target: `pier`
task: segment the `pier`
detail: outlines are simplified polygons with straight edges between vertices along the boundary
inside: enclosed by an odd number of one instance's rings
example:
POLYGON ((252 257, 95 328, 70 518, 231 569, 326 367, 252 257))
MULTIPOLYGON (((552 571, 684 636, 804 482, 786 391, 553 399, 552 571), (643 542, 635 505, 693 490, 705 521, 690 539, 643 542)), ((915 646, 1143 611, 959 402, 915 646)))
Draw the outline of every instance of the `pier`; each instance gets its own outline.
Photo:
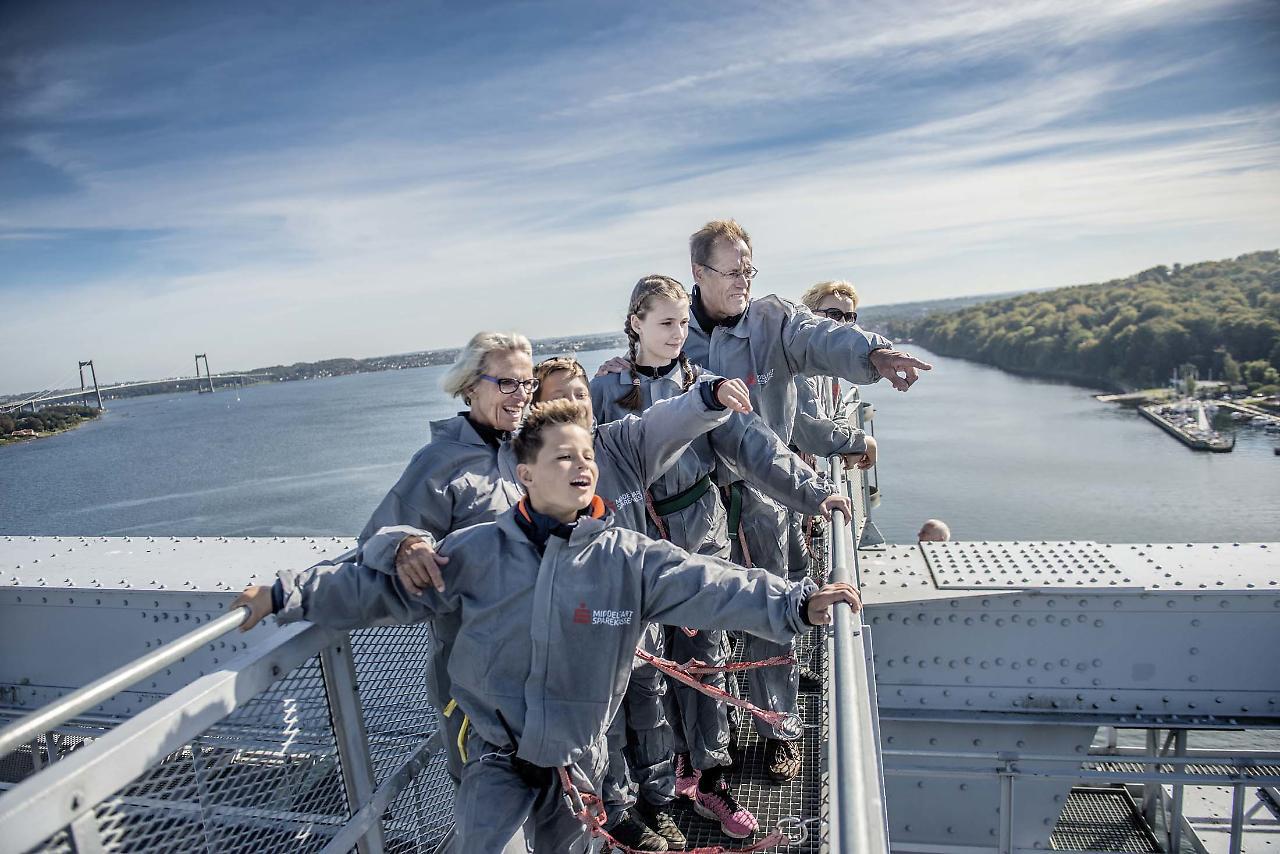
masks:
POLYGON ((1138 410, 1140 414, 1194 450, 1217 452, 1231 452, 1234 447, 1234 439, 1228 440, 1205 426, 1193 426, 1176 423, 1163 415, 1159 406, 1140 406, 1138 410))

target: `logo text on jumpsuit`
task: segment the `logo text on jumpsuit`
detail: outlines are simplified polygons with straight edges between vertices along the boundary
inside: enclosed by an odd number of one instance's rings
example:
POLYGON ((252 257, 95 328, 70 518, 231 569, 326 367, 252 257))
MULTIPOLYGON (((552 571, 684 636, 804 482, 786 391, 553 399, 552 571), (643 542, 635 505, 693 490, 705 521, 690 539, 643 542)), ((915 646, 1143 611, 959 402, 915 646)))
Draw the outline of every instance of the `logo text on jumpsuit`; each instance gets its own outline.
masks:
POLYGON ((579 624, 617 626, 631 625, 634 614, 634 610, 588 609, 585 603, 580 603, 574 612, 574 623, 579 624))

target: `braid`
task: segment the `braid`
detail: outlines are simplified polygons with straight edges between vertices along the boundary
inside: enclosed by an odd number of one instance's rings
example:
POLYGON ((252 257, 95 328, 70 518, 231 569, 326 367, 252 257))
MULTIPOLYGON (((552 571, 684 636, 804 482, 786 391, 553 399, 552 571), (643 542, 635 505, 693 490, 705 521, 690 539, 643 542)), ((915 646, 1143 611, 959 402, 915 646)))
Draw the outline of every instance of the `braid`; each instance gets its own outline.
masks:
POLYGON ((682 350, 678 357, 678 359, 684 378, 682 384, 683 391, 688 391, 695 383, 697 375, 695 368, 690 363, 686 355, 682 350))
POLYGON ((638 412, 643 409, 643 400, 641 388, 641 382, 636 371, 636 352, 638 341, 638 335, 630 328, 630 315, 623 326, 629 340, 628 351, 629 372, 631 379, 631 385, 628 391, 621 397, 617 399, 617 403, 629 411, 638 412))

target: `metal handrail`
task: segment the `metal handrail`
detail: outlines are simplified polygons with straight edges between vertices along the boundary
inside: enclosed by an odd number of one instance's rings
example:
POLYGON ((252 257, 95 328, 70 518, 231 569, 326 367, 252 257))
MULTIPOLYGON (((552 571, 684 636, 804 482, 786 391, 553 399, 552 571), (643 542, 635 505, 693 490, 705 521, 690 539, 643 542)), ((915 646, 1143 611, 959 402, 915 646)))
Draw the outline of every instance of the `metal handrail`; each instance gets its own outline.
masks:
POLYGON ((0 757, 5 755, 94 707, 127 688, 194 652, 204 645, 240 627, 251 612, 246 605, 229 612, 141 657, 136 659, 47 705, 19 719, 0 731, 0 757))
MULTIPOLYGON (((832 693, 831 763, 836 770, 829 778, 831 809, 830 850, 863 854, 888 854, 889 844, 883 780, 874 705, 873 682, 868 669, 861 617, 846 608, 834 608, 831 650, 832 693)), ((837 510, 832 514, 829 581, 858 584, 852 520, 837 510)), ((829 463, 830 476, 837 493, 844 494, 844 472, 842 458, 832 457, 829 463)))

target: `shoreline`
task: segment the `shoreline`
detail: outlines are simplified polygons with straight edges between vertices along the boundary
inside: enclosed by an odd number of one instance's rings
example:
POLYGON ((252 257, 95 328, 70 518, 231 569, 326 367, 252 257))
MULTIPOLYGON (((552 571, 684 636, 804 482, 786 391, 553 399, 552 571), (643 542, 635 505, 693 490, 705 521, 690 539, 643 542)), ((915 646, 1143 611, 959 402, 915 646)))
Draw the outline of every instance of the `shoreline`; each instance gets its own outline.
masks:
POLYGON ((0 448, 12 445, 24 444, 50 438, 73 431, 89 423, 98 421, 101 416, 101 413, 90 417, 81 418, 74 423, 51 431, 35 431, 34 435, 25 433, 21 435, 11 434, 0 436, 0 448))

